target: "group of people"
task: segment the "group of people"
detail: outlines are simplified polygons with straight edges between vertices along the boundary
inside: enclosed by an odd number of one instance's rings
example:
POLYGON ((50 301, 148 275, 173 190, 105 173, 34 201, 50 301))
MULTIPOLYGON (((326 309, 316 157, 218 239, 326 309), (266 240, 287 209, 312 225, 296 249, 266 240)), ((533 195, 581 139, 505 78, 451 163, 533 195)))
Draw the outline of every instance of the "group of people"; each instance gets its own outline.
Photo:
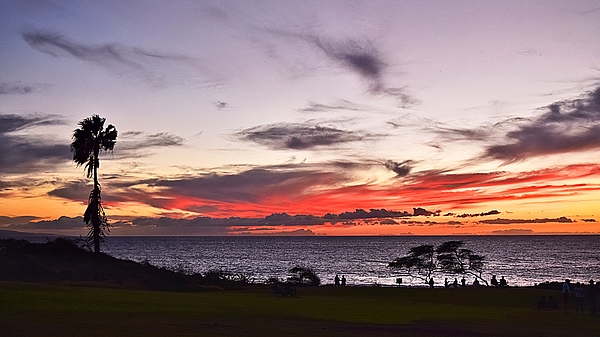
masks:
MULTIPOLYGON (((497 287, 507 287, 508 285, 506 280, 503 275, 499 281, 498 281, 495 275, 493 275, 490 282, 492 286, 497 287)), ((445 278, 444 283, 444 288, 455 288, 459 287, 459 282, 456 277, 452 283, 449 282, 448 278, 445 278)), ((467 287, 467 281, 464 276, 460 282, 460 287, 467 287)), ((476 287, 481 285, 479 279, 475 278, 471 285, 476 287)), ((433 279, 430 279, 428 283, 430 286, 430 288, 433 288, 433 279)))
POLYGON ((492 286, 497 287, 508 287, 508 285, 506 280, 503 275, 499 281, 498 281, 496 277, 496 275, 492 275, 491 281, 490 282, 492 286))
POLYGON ((587 296, 589 299, 591 315, 594 315, 598 313, 600 306, 600 282, 594 282, 594 280, 590 280, 588 286, 584 288, 583 284, 579 282, 576 283, 573 289, 571 289, 571 284, 569 279, 566 279, 562 286, 562 291, 564 310, 566 313, 571 295, 571 291, 574 294, 575 300, 576 313, 584 313, 584 301, 587 296))
MULTIPOLYGON (((449 283, 449 282, 448 278, 445 278, 444 283, 444 287, 447 288, 455 288, 459 287, 458 279, 456 278, 455 278, 453 283, 449 283)), ((466 285, 466 279, 463 277, 461 280, 461 286, 465 287, 466 285)), ((433 288, 432 281, 431 279, 429 283, 431 288, 433 288)))
POLYGON ((337 273, 334 279, 334 286, 346 286, 346 279, 344 275, 343 274, 340 280, 339 274, 338 276, 337 273))

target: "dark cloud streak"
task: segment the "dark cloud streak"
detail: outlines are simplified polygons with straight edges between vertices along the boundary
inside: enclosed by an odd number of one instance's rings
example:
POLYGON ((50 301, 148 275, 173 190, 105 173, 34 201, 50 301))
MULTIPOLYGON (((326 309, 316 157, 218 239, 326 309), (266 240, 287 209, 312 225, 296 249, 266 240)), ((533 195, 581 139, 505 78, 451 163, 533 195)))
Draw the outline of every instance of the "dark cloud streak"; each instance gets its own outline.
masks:
POLYGON ((152 155, 152 153, 148 151, 154 148, 169 147, 183 147, 186 140, 182 137, 165 132, 150 134, 138 131, 128 131, 120 134, 120 137, 115 148, 116 157, 120 159, 127 158, 135 158, 146 157, 152 155))
POLYGON ((546 107, 546 112, 539 116, 531 119, 524 123, 517 125, 515 130, 509 131, 506 136, 510 143, 493 145, 488 147, 485 152, 484 157, 502 160, 506 162, 518 161, 539 156, 596 150, 600 149, 600 85, 595 89, 585 94, 581 98, 556 102, 546 107))
POLYGON ((528 219, 505 219, 499 218, 491 220, 481 220, 477 223, 488 224, 527 224, 550 223, 573 223, 574 221, 569 218, 563 216, 558 218, 528 219))
POLYGON ((403 177, 407 176, 410 172, 412 168, 412 164, 415 163, 411 160, 407 160, 402 162, 396 162, 391 160, 387 160, 385 163, 386 168, 394 172, 399 177, 403 177))
POLYGON ((335 104, 323 104, 310 101, 308 102, 308 106, 298 110, 301 112, 329 112, 334 110, 355 111, 368 111, 372 109, 365 107, 361 107, 349 101, 345 100, 341 100, 335 104))
MULTIPOLYGON (((473 142, 485 144, 486 146, 483 154, 473 159, 473 161, 491 160, 500 160, 506 163, 516 162, 542 156, 600 150, 600 84, 594 89, 585 93, 579 98, 555 102, 540 109, 544 112, 535 117, 528 118, 520 117, 509 118, 495 123, 473 128, 463 128, 449 127, 431 121, 422 127, 425 131, 431 131, 438 135, 437 139, 428 145, 441 148, 441 144, 449 142, 473 142)), ((389 122, 396 128, 405 125, 389 122)))
POLYGON ((0 83, 0 95, 22 95, 34 93, 44 86, 39 84, 24 84, 20 82, 14 82, 12 83, 0 83))
POLYGON ((63 121, 53 116, 44 116, 46 117, 32 116, 26 117, 18 115, 0 115, 0 173, 21 173, 36 172, 58 163, 70 160, 70 150, 68 144, 54 144, 46 140, 42 140, 40 136, 36 138, 29 136, 14 135, 14 132, 37 126, 46 125, 55 125, 64 124, 63 121))
POLYGON ((183 146, 185 140, 182 137, 165 132, 156 133, 147 135, 143 132, 126 132, 121 135, 120 149, 129 151, 134 150, 139 150, 152 147, 172 147, 183 146))
POLYGON ((368 39, 356 39, 348 38, 344 40, 340 39, 337 40, 312 34, 297 33, 274 29, 265 29, 265 31, 280 37, 304 41, 321 51, 330 60, 342 67, 356 74, 368 84, 368 91, 373 94, 386 96, 396 98, 399 108, 408 108, 419 102, 409 94, 407 87, 388 87, 384 80, 386 70, 388 66, 380 52, 376 47, 374 42, 368 39))
POLYGON ((461 218, 480 217, 499 214, 501 213, 497 210, 490 210, 492 211, 477 213, 465 213, 458 215, 456 215, 456 217, 461 218))
MULTIPOLYGON (((142 217, 129 220, 118 220, 112 223, 113 231, 117 233, 156 235, 219 235, 236 234, 263 231, 267 234, 290 233, 282 228, 302 226, 306 227, 322 225, 328 223, 346 226, 357 226, 361 220, 367 221, 379 220, 387 225, 398 224, 392 219, 436 215, 437 213, 427 211, 421 208, 414 208, 414 212, 410 213, 406 211, 390 211, 383 209, 374 209, 368 210, 358 209, 353 212, 347 212, 336 214, 329 213, 323 216, 307 215, 290 215, 286 213, 276 213, 260 218, 246 218, 236 217, 222 218, 200 217, 185 219, 177 219, 165 217, 156 218, 142 217)), ((29 231, 45 231, 50 232, 55 231, 84 230, 85 226, 81 217, 63 217, 54 220, 38 221, 32 217, 0 217, 1 228, 14 230, 29 231)), ((303 234, 311 234, 307 232, 303 234)))
POLYGON ((58 33, 38 31, 22 32, 22 39, 36 50, 54 57, 71 57, 100 66, 120 76, 132 76, 139 79, 152 86, 163 86, 167 84, 180 83, 192 79, 191 73, 200 71, 207 75, 210 71, 199 69, 194 59, 187 56, 157 52, 135 47, 126 46, 116 43, 110 43, 95 45, 90 45, 73 41, 58 33))
POLYGON ((341 42, 334 42, 326 41, 322 38, 315 36, 308 36, 304 39, 316 46, 320 49, 331 59, 337 62, 358 74, 365 79, 370 82, 370 90, 374 92, 380 92, 384 87, 382 83, 382 74, 387 65, 381 59, 376 49, 371 43, 367 41, 349 40, 341 42))
POLYGON ((212 174, 194 178, 175 180, 159 180, 149 183, 153 186, 168 187, 173 194, 190 196, 196 198, 229 202, 240 202, 240 201, 257 203, 264 197, 290 190, 299 191, 320 181, 331 181, 332 175, 326 172, 320 172, 307 170, 303 171, 292 171, 265 169, 257 168, 235 174, 220 175, 212 174))
POLYGON ((336 146, 354 142, 369 140, 373 140, 382 136, 361 131, 350 131, 316 125, 309 123, 282 123, 278 124, 263 125, 239 131, 235 134, 240 140, 251 141, 273 149, 280 150, 294 149, 292 150, 307 150, 317 148, 336 146))

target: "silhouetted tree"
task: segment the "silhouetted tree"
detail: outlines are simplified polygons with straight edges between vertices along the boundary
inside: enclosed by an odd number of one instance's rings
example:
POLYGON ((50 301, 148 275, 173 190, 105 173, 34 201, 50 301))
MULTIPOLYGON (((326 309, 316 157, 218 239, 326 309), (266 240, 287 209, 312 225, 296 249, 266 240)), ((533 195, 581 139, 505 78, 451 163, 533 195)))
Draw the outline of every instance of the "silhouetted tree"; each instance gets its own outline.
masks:
POLYGON ((421 279, 426 283, 430 280, 437 267, 435 259, 435 249, 433 245, 420 245, 409 249, 409 253, 405 256, 397 259, 389 263, 389 267, 400 270, 405 275, 421 279))
POLYGON ((110 230, 104 210, 101 203, 101 190, 98 180, 99 154, 104 151, 113 151, 117 137, 117 131, 115 127, 109 124, 106 128, 104 127, 105 119, 97 115, 94 115, 79 122, 79 128, 74 131, 70 147, 73 154, 73 160, 77 166, 85 165, 88 179, 93 177, 94 184, 93 188, 88 199, 88 205, 84 214, 83 220, 90 229, 88 236, 88 240, 92 241, 95 253, 100 253, 100 243, 105 237, 110 230))
POLYGON ((462 241, 448 241, 443 243, 436 248, 432 245, 422 245, 410 248, 409 252, 406 256, 396 259, 388 264, 388 266, 398 270, 405 275, 424 280, 426 284, 432 277, 434 273, 470 274, 488 285, 487 281, 482 276, 484 265, 484 256, 473 253, 473 250, 462 248, 464 244, 462 241))
POLYGON ((482 276, 484 265, 484 258, 482 255, 474 254, 472 250, 463 248, 464 243, 461 241, 447 241, 437 247, 436 251, 437 255, 438 266, 441 271, 456 274, 469 274, 479 279, 488 285, 487 281, 482 276))
POLYGON ((316 286, 320 285, 321 281, 317 274, 312 268, 300 266, 295 266, 288 271, 292 274, 288 279, 288 283, 298 284, 302 284, 316 286))

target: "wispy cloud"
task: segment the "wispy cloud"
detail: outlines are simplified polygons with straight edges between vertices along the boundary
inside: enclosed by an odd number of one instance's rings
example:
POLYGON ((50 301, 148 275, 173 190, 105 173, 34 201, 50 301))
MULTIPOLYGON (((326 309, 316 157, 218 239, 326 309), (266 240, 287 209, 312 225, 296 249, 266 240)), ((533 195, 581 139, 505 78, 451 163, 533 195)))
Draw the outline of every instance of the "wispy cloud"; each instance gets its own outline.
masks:
POLYGON ((485 151, 484 157, 502 160, 506 162, 519 161, 539 156, 596 150, 600 149, 600 85, 597 88, 576 99, 556 102, 546 107, 544 113, 534 118, 526 120, 515 125, 515 129, 506 134, 507 143, 491 145, 485 151))
POLYGON ((47 86, 40 84, 25 84, 21 82, 12 82, 10 83, 0 83, 0 95, 22 95, 34 93, 47 86))
POLYGON ((240 131, 235 134, 240 140, 251 141, 266 146, 272 149, 281 150, 291 149, 296 150, 307 150, 317 148, 330 147, 334 147, 350 143, 362 141, 372 141, 382 136, 364 131, 350 131, 327 126, 322 126, 308 122, 306 123, 285 123, 262 125, 240 131))
POLYGON ((118 75, 132 76, 143 81, 147 84, 154 86, 162 86, 167 84, 178 83, 187 80, 192 80, 190 73, 207 75, 208 71, 200 69, 193 58, 182 55, 159 52, 136 47, 125 46, 117 43, 109 43, 96 45, 77 42, 69 39, 60 34, 48 31, 30 31, 21 33, 23 38, 32 48, 55 57, 68 57, 78 59, 104 68, 118 75))
POLYGON ((354 103, 347 100, 340 100, 333 104, 325 104, 309 101, 306 107, 298 110, 301 112, 329 112, 337 110, 348 111, 368 111, 372 110, 371 108, 359 105, 354 103))
POLYGON ((70 150, 68 144, 54 144, 48 139, 44 139, 40 136, 36 137, 15 134, 15 132, 38 126, 47 125, 54 125, 65 124, 62 120, 54 116, 41 116, 0 115, 0 173, 20 173, 35 172, 57 164, 57 163, 70 160, 70 150))
MULTIPOLYGON (((184 211, 215 216, 252 216, 274 212, 284 212, 292 210, 297 212, 308 211, 314 206, 310 204, 311 195, 319 195, 321 190, 335 189, 352 181, 352 175, 362 165, 344 165, 333 163, 328 165, 313 166, 304 164, 254 168, 236 173, 208 173, 137 180, 130 177, 103 178, 103 199, 107 204, 116 206, 122 202, 137 203, 151 206, 160 210, 178 212, 184 211)), ((81 191, 89 190, 84 181, 74 181, 64 184, 57 184, 50 195, 80 202, 86 197, 81 191)))
POLYGON ((369 83, 369 89, 374 92, 379 92, 383 90, 382 76, 387 64, 381 58, 377 49, 372 42, 365 40, 350 39, 343 41, 331 41, 318 36, 310 35, 300 37, 322 50, 327 57, 359 75, 369 83))
POLYGON ((377 47, 373 40, 366 38, 346 38, 344 39, 327 37, 316 34, 309 34, 301 32, 296 32, 279 29, 263 29, 262 31, 272 34, 281 38, 297 41, 303 41, 322 53, 331 62, 341 69, 345 69, 350 72, 356 75, 365 82, 369 93, 377 95, 382 95, 395 98, 398 101, 397 106, 401 108, 409 108, 419 102, 413 97, 406 86, 399 87, 389 86, 385 80, 387 70, 389 66, 381 52, 377 47))
POLYGON ((411 95, 407 87, 391 87, 386 84, 384 78, 388 65, 383 59, 383 57, 373 42, 367 39, 355 39, 337 40, 329 39, 315 35, 298 35, 299 37, 320 49, 332 61, 360 76, 368 85, 368 91, 373 94, 393 97, 398 101, 397 106, 401 108, 410 108, 419 101, 411 95))
MULTIPOLYGON (((429 144, 439 148, 444 144, 459 142, 466 142, 484 145, 484 153, 473 160, 477 161, 493 159, 501 160, 506 163, 521 161, 541 156, 591 151, 600 149, 600 85, 594 89, 585 93, 579 98, 555 102, 538 110, 544 111, 537 116, 529 118, 521 117, 512 117, 497 122, 476 127, 454 127, 433 121, 425 121, 421 128, 426 131, 435 133, 438 137, 429 144)), ((400 122, 389 122, 396 128, 403 126, 400 122)))
POLYGON ((116 157, 121 158, 136 158, 148 156, 152 154, 150 150, 155 148, 168 147, 179 147, 184 146, 185 138, 170 133, 164 132, 149 134, 139 131, 127 131, 119 134, 119 139, 115 147, 116 157))
POLYGON ((284 196, 290 193, 301 195, 306 194, 309 189, 319 185, 336 184, 344 181, 344 174, 339 174, 332 172, 307 169, 284 169, 276 167, 272 168, 257 168, 234 174, 209 174, 198 177, 184 178, 177 180, 166 180, 160 179, 153 182, 149 182, 151 186, 166 188, 175 195, 183 195, 200 199, 217 201, 262 203, 269 200, 275 200, 279 195, 284 196))
POLYGON ((434 142, 439 143, 465 141, 475 141, 480 142, 489 141, 491 137, 498 133, 498 125, 484 126, 477 128, 470 129, 466 128, 455 128, 437 124, 433 127, 427 127, 427 130, 432 131, 438 135, 438 139, 434 142))
POLYGON ((59 117, 53 115, 37 116, 24 116, 13 114, 5 114, 0 116, 0 133, 8 133, 23 130, 23 129, 37 126, 58 125, 63 125, 64 121, 59 117))
POLYGON ((420 103, 420 100, 419 100, 413 96, 408 87, 387 87, 375 92, 377 94, 386 95, 396 99, 396 107, 404 109, 408 109, 420 103))
MULTIPOLYGON (((89 196, 89 192, 91 189, 89 185, 89 181, 85 180, 76 180, 63 183, 58 187, 48 192, 49 196, 57 197, 67 199, 75 202, 79 202, 83 204, 87 203, 89 196)), ((106 193, 103 193, 103 198, 107 199, 106 193)))

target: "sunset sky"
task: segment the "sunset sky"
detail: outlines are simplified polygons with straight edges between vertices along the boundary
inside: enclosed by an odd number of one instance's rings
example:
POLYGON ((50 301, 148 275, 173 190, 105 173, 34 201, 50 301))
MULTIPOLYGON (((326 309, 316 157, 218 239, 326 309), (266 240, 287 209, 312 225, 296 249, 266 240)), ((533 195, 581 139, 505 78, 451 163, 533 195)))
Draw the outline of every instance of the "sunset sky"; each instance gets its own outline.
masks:
POLYGON ((283 235, 406 235, 600 233, 600 4, 597 0, 499 1, 98 1, 0 0, 0 229, 47 233, 86 235, 82 217, 92 185, 83 168, 73 164, 69 145, 78 121, 97 113, 120 132, 113 152, 101 154, 100 179, 106 214, 113 226, 110 235, 283 235))

